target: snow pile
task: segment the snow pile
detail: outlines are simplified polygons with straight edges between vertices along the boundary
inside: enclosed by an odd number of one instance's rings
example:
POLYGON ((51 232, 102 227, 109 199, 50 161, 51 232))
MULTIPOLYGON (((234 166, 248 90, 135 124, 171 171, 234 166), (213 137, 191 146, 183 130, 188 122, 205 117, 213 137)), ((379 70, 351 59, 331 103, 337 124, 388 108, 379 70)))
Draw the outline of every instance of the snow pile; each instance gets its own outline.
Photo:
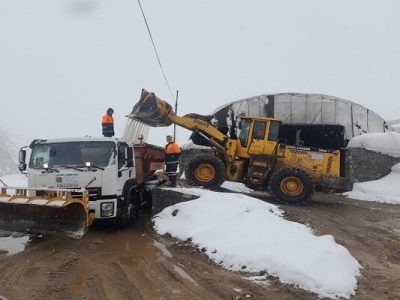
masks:
POLYGON ((349 141, 347 148, 361 148, 390 155, 394 157, 400 157, 400 134, 395 132, 390 132, 386 133, 376 133, 366 134, 355 137, 349 141))
POLYGON ((329 235, 318 237, 313 234, 310 228, 301 224, 285 220, 282 216, 282 211, 276 206, 242 194, 220 193, 200 189, 182 188, 175 188, 178 192, 194 194, 201 198, 168 207, 154 217, 154 228, 161 235, 168 233, 181 240, 191 239, 193 243, 205 252, 212 260, 228 269, 237 271, 258 272, 266 271, 270 275, 277 276, 282 282, 295 284, 302 288, 326 297, 343 297, 347 298, 354 294, 357 284, 357 278, 360 274, 360 265, 343 246, 336 244, 333 237, 329 235))
POLYGON ((247 187, 242 183, 238 182, 226 181, 221 185, 222 188, 236 192, 243 193, 252 193, 255 191, 247 187))
POLYGON ((357 200, 372 201, 385 203, 400 204, 400 190, 398 185, 400 184, 400 163, 392 167, 392 172, 388 175, 378 180, 372 181, 367 182, 355 183, 352 191, 344 193, 343 195, 357 200))

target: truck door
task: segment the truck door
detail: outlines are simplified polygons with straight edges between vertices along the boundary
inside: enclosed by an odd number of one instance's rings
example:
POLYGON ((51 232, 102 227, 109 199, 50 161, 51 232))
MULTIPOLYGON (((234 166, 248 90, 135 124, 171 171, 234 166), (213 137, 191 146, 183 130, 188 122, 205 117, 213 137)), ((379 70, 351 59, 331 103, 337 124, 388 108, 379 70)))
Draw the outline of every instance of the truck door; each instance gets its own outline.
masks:
POLYGON ((119 143, 118 146, 118 171, 117 188, 118 194, 121 195, 123 187, 126 181, 132 177, 133 168, 127 166, 128 157, 127 156, 128 148, 128 144, 124 143, 119 143))

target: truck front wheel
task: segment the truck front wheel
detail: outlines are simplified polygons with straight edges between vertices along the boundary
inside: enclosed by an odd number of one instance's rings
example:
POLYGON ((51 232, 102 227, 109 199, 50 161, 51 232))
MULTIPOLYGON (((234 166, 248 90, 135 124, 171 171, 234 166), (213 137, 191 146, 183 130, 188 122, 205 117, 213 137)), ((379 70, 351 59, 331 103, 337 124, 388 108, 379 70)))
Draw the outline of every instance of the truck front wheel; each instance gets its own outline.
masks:
POLYGON ((303 170, 298 168, 288 167, 284 167, 274 172, 271 177, 270 182, 270 189, 272 194, 275 199, 285 202, 289 204, 301 204, 307 201, 310 197, 313 192, 314 188, 313 180, 311 176, 307 172, 303 170))
POLYGON ((185 169, 185 175, 187 180, 189 184, 196 186, 202 186, 206 188, 213 189, 220 187, 225 180, 225 167, 223 162, 217 157, 212 154, 201 154, 197 155, 190 160, 187 165, 185 169))
POLYGON ((139 205, 137 197, 139 197, 138 193, 131 191, 125 196, 125 200, 124 202, 118 210, 118 214, 116 222, 117 222, 118 227, 123 228, 130 226, 133 222, 137 214, 139 207, 139 205))

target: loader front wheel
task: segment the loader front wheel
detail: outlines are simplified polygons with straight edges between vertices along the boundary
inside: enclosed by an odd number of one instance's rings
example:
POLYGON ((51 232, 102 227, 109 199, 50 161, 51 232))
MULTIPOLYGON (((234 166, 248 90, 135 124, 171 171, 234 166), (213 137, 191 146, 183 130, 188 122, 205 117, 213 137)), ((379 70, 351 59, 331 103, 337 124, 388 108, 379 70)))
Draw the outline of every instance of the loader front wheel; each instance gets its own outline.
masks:
POLYGON ((212 154, 201 154, 197 155, 189 161, 185 169, 185 175, 187 180, 189 184, 196 186, 202 186, 206 188, 213 189, 218 188, 225 180, 225 167, 223 162, 217 157, 212 154))
POLYGON ((313 192, 314 188, 313 180, 311 176, 305 171, 301 169, 297 168, 289 167, 285 167, 278 170, 273 173, 270 180, 270 189, 272 194, 275 199, 285 202, 289 204, 301 204, 307 201, 310 197, 313 192))

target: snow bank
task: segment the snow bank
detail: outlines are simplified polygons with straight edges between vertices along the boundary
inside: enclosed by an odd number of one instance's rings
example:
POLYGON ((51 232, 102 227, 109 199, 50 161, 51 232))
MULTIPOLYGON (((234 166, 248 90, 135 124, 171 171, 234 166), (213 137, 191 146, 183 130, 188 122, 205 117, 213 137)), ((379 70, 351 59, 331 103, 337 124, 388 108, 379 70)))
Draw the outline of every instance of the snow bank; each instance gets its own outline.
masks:
POLYGON ((376 133, 366 134, 355 137, 349 141, 347 148, 361 148, 390 155, 394 157, 400 157, 400 134, 395 132, 390 132, 386 133, 376 133))
POLYGON ((378 180, 372 181, 367 182, 355 183, 352 191, 344 193, 343 195, 357 200, 370 201, 380 202, 385 203, 400 204, 400 191, 399 187, 400 181, 400 163, 392 167, 392 173, 378 180))
POLYGON ((302 288, 326 297, 343 297, 347 298, 354 294, 357 284, 357 278, 360 274, 360 265, 343 246, 336 244, 333 237, 329 235, 318 237, 313 234, 310 228, 304 225, 282 219, 282 211, 276 206, 242 194, 220 193, 200 189, 184 188, 177 188, 176 191, 198 195, 199 199, 177 204, 166 208, 153 218, 155 230, 160 234, 170 233, 173 237, 183 240, 191 239, 194 244, 201 248, 205 248, 205 253, 214 261, 231 270, 242 270, 250 272, 258 272, 265 271, 271 275, 277 276, 282 282, 295 284, 302 288))

